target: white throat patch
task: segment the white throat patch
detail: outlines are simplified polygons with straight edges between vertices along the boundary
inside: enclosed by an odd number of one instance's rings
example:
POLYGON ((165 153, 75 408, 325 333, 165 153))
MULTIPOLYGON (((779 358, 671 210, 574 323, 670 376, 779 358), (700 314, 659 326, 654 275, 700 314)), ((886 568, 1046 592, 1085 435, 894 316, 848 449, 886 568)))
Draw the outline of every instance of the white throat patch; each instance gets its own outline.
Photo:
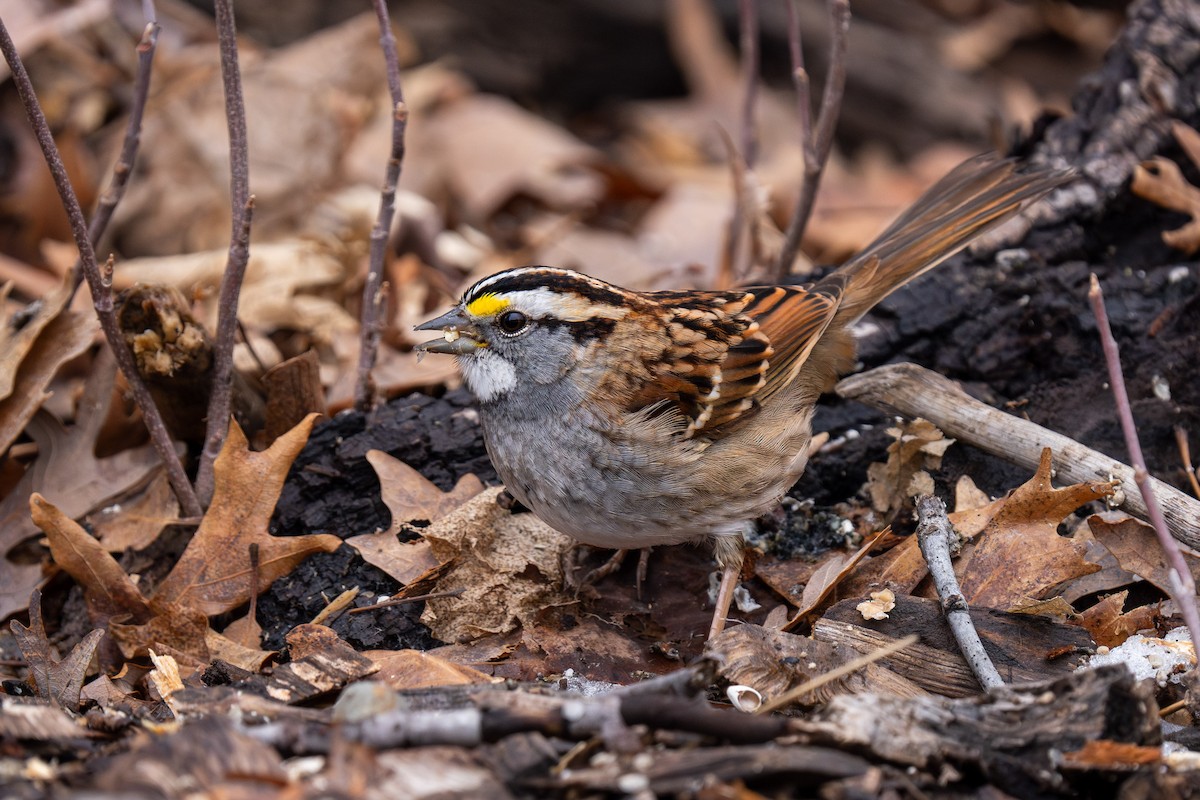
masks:
POLYGON ((468 387, 481 402, 488 402, 513 389, 517 382, 516 370, 512 364, 502 357, 486 349, 481 349, 471 355, 457 359, 465 381, 468 387))

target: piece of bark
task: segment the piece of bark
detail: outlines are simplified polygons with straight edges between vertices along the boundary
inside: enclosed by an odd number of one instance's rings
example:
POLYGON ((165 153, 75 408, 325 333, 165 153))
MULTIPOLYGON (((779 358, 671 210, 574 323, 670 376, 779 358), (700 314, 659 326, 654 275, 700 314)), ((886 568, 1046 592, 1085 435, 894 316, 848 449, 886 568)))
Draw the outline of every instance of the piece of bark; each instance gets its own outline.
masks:
MULTIPOLYGON (((858 401, 890 413, 912 418, 920 416, 932 422, 947 435, 1030 470, 1037 469, 1043 447, 1052 448, 1058 481, 1070 484, 1112 479, 1122 481, 1118 490, 1124 497, 1121 507, 1140 519, 1147 519, 1147 509, 1135 482, 1133 468, 1067 437, 989 406, 969 396, 959 385, 940 375, 913 364, 903 363, 884 366, 844 379, 837 384, 836 391, 841 397, 858 401)), ((1164 482, 1152 479, 1155 491, 1172 535, 1193 550, 1200 550, 1200 502, 1164 482)))
MULTIPOLYGON (((1196 128, 1200 123, 1200 51, 1194 44, 1200 35, 1200 18, 1189 0, 1137 0, 1129 6, 1125 25, 1106 55, 1102 69, 1082 81, 1072 100, 1073 114, 1050 123, 1031 151, 1032 162, 1056 165, 1072 164, 1079 170, 1082 180, 1039 207, 1040 223, 1090 217, 1124 192, 1136 166, 1145 159, 1172 148, 1171 123, 1176 119, 1196 128)), ((1039 256, 1050 262, 1061 256, 1074 258, 1095 230, 1088 226, 1076 226, 1039 251, 1039 256)))
POLYGON ((310 413, 325 413, 324 393, 319 376, 319 360, 315 350, 308 350, 271 368, 263 377, 266 394, 265 428, 266 444, 272 442, 279 436, 290 430, 310 413))
MULTIPOLYGON (((865 621, 855 607, 860 599, 849 599, 836 604, 814 625, 813 636, 818 641, 857 654, 866 654, 908 634, 919 634, 922 642, 881 660, 882 666, 931 693, 952 697, 963 697, 979 693, 979 685, 959 652, 937 601, 901 594, 887 620, 865 621)), ((1095 648, 1086 630, 1076 626, 1063 624, 1048 618, 972 607, 970 617, 1002 677, 1010 683, 1053 678, 1071 672, 1079 659, 1053 657, 1063 653, 1083 653, 1095 648)))
POLYGON ((1088 742, 1109 740, 1137 745, 1158 745, 1161 739, 1158 711, 1150 684, 1137 681, 1122 664, 1074 673, 1049 681, 997 688, 985 695, 967 699, 921 698, 901 699, 876 695, 844 695, 833 699, 814 721, 793 720, 793 729, 806 734, 816 743, 850 747, 893 762, 930 770, 949 763, 959 770, 970 764, 981 770, 1001 789, 1016 797, 1040 797, 1065 792, 1068 784, 1059 770, 1062 752, 1081 749, 1088 742))
POLYGON ((300 625, 287 636, 288 644, 298 658, 275 669, 265 684, 266 696, 292 704, 309 700, 337 690, 348 684, 379 671, 379 666, 369 658, 360 654, 342 640, 331 630, 321 625, 300 625))
MULTIPOLYGON (((717 785, 749 782, 788 786, 811 790, 828 782, 864 774, 873 767, 867 760, 859 756, 829 748, 791 745, 784 747, 773 743, 764 745, 685 749, 655 752, 644 771, 632 770, 618 762, 562 771, 546 787, 581 791, 586 795, 598 792, 629 796, 632 789, 642 790, 649 796, 695 796, 697 785, 712 782, 717 785)), ((738 794, 711 796, 762 797, 744 787, 738 794)), ((805 791, 802 796, 817 796, 805 791)))
MULTIPOLYGON (((771 700, 838 667, 859 655, 859 650, 839 646, 824 640, 816 640, 747 623, 725 631, 706 645, 704 656, 719 663, 719 675, 732 684, 748 685, 762 694, 765 700, 771 700)), ((870 692, 900 696, 916 696, 926 693, 914 681, 878 664, 869 664, 865 668, 814 691, 803 701, 807 704, 823 704, 837 694, 870 692)))

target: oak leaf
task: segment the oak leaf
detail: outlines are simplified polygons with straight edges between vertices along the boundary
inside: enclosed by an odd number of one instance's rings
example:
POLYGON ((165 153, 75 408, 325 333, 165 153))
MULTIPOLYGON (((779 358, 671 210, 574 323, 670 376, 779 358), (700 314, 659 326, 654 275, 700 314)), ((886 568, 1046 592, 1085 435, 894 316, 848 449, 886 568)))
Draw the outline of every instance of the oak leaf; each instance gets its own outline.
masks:
POLYGON ((74 646, 66 658, 60 660, 54 652, 46 634, 41 613, 41 594, 35 589, 30 599, 30 627, 25 627, 15 620, 11 622, 10 627, 29 666, 29 675, 39 696, 50 700, 64 708, 75 710, 79 707, 80 694, 85 676, 93 655, 105 632, 101 629, 93 630, 74 646))
POLYGON ((1085 561, 1086 543, 1082 539, 1060 536, 1057 528, 1064 518, 1085 504, 1112 495, 1112 482, 1082 483, 1060 489, 1052 488, 1052 452, 1046 447, 1034 476, 997 504, 989 505, 995 512, 961 560, 960 583, 963 595, 971 605, 1002 609, 1028 605, 1029 599, 1041 599, 1051 589, 1066 580, 1097 571, 1099 566, 1085 561))
POLYGON ((214 498, 198 530, 178 562, 150 599, 155 605, 179 605, 198 610, 209 616, 226 612, 248 601, 252 591, 261 590, 292 570, 301 561, 314 552, 331 552, 341 546, 341 539, 325 534, 285 537, 270 536, 267 528, 288 471, 308 437, 317 414, 312 414, 263 452, 250 451, 246 436, 233 420, 224 445, 214 464, 214 498), (259 546, 258 586, 254 586, 249 550, 252 543, 259 546))
MULTIPOLYGON (((162 464, 151 445, 126 450, 109 457, 97 458, 94 452, 97 435, 106 417, 113 396, 116 368, 110 351, 102 350, 85 385, 73 428, 66 429, 47 413, 38 413, 26 428, 26 432, 38 446, 39 456, 17 485, 0 503, 0 556, 7 556, 15 547, 39 532, 29 516, 29 497, 36 491, 51 499, 68 518, 78 519, 108 499, 144 482, 162 464)), ((0 568, 6 569, 6 580, 0 584, 0 618, 26 608, 30 592, 41 580, 40 565, 23 564, 7 559, 0 562, 0 568)))
MULTIPOLYGON (((1090 516, 1086 522, 1096 540, 1112 554, 1121 569, 1139 576, 1168 595, 1172 592, 1169 576, 1171 568, 1159 543, 1153 527, 1148 524, 1121 512, 1106 512, 1090 516)), ((1194 578, 1200 573, 1200 560, 1185 551, 1183 557, 1194 578)))
POLYGON ((415 578, 440 565, 427 540, 402 541, 396 536, 404 523, 416 521, 435 522, 485 489, 482 483, 474 474, 464 475, 450 492, 444 492, 409 465, 380 450, 370 450, 365 456, 375 470, 380 482, 382 500, 393 516, 389 530, 347 538, 346 543, 358 550, 364 560, 382 570, 402 584, 410 584, 415 578))
MULTIPOLYGON (((1192 220, 1176 230, 1162 232, 1161 237, 1166 244, 1190 255, 1200 249, 1200 189, 1188 182, 1177 164, 1163 157, 1156 157, 1141 163, 1135 169, 1130 187, 1134 194, 1167 209, 1188 214, 1192 220)), ((1172 133, 1193 163, 1200 168, 1200 133, 1180 121, 1172 125, 1172 133)))

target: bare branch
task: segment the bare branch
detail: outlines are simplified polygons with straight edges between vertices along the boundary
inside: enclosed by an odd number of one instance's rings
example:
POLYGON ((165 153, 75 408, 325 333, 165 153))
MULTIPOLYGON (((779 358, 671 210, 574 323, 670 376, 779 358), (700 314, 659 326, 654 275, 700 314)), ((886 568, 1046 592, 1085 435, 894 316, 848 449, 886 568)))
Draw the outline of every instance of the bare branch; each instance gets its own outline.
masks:
POLYGON ((1177 425, 1174 430, 1177 445, 1184 468, 1195 496, 1200 500, 1200 471, 1193 467, 1186 428, 1177 425))
MULTIPOLYGON (((1065 483, 1094 483, 1102 475, 1119 482, 1119 491, 1124 497, 1121 507, 1138 518, 1148 519, 1148 511, 1141 495, 1136 490, 1134 469, 1107 455, 1091 449, 1068 437, 973 399, 958 384, 934 372, 906 362, 880 367, 845 378, 835 386, 839 396, 861 402, 889 413, 911 418, 922 417, 935 425, 947 436, 979 448, 1025 469, 1034 470, 1038 467, 1043 449, 1049 446, 1055 454, 1056 476, 1065 483)), ((1164 515, 1174 536, 1188 547, 1200 550, 1200 502, 1168 484, 1151 478, 1164 509, 1164 515)))
MULTIPOLYGON (((133 170, 140 142, 141 127, 149 91, 153 59, 156 48, 159 29, 152 0, 144 0, 147 23, 137 47, 138 63, 134 85, 134 92, 124 139, 109 185, 100 198, 88 228, 89 238, 95 248, 107 228, 116 207, 124 195, 126 185, 133 170)), ((84 278, 82 258, 76 262, 73 273, 73 294, 84 278)))
POLYGON ((213 486, 213 463, 223 444, 229 426, 232 388, 233 358, 239 298, 249 254, 249 238, 253 204, 249 191, 248 149, 244 101, 238 59, 235 19, 231 0, 215 0, 215 11, 229 140, 232 224, 229 253, 219 292, 211 392, 208 409, 205 441, 197 477, 197 492, 206 504, 210 499, 213 486))
POLYGON ((380 42, 386 63, 388 84, 393 110, 392 144, 385 177, 378 216, 370 237, 369 267, 362 298, 360 353, 355 393, 355 409, 365 413, 374 405, 374 389, 371 379, 371 372, 376 361, 382 325, 380 319, 382 306, 381 285, 388 241, 395 210, 395 196, 405 150, 404 142, 407 119, 407 111, 400 82, 399 58, 385 0, 373 0, 380 29, 380 42))
POLYGON ((757 160, 758 140, 755 118, 758 86, 758 77, 760 66, 758 12, 756 0, 739 0, 740 52, 740 67, 743 89, 741 113, 740 145, 742 157, 748 168, 753 168, 757 160))
POLYGON ((755 119, 758 86, 759 50, 758 12, 756 0, 739 0, 740 60, 742 99, 739 138, 740 142, 736 147, 723 130, 733 178, 734 202, 726 239, 726 250, 719 270, 718 285, 722 288, 729 288, 747 278, 753 263, 756 250, 753 189, 753 167, 757 157, 758 141, 755 119))
POLYGON ((1099 281, 1094 273, 1090 277, 1089 301, 1096 319, 1114 398, 1131 463, 1134 469, 1134 479, 1145 502, 1149 521, 1153 527, 1170 566, 1170 584, 1172 598, 1179 608, 1194 643, 1200 642, 1200 615, 1196 602, 1196 588, 1192 575, 1176 542, 1169 531, 1149 477, 1132 413, 1119 356, 1118 346, 1112 334, 1099 281))
POLYGON ((237 324, 238 297, 249 256, 249 242, 255 198, 251 194, 240 216, 242 227, 231 243, 218 301, 218 337, 213 349, 214 360, 211 390, 209 401, 205 441, 196 481, 197 494, 205 505, 210 501, 215 487, 213 466, 222 446, 228 430, 232 400, 233 368, 233 350, 237 324), (224 419, 224 425, 215 426, 213 419, 224 419), (222 336, 227 337, 223 344, 222 336))
POLYGON ((983 688, 987 690, 1005 684, 985 650, 971 619, 968 607, 953 570, 951 551, 958 543, 958 538, 947 517, 945 504, 935 496, 925 495, 917 500, 916 506, 919 522, 916 534, 919 546, 935 585, 948 624, 968 665, 983 688))
POLYGON ((46 161, 67 214, 79 253, 83 274, 88 283, 95 309, 102 329, 119 367, 125 376, 134 399, 142 414, 153 444, 166 470, 168 478, 185 516, 200 516, 200 506, 175 451, 160 414, 136 368, 134 357, 126 345, 116 318, 110 280, 106 280, 98 264, 79 201, 72 188, 60 155, 27 73, 4 23, 0 19, 0 48, 10 68, 14 82, 46 161))
POLYGON ((847 36, 850 20, 849 0, 829 0, 830 34, 830 55, 824 90, 815 130, 812 125, 809 76, 804 66, 797 13, 790 0, 788 33, 794 79, 798 97, 802 144, 805 160, 805 169, 800 193, 785 235, 785 240, 776 265, 776 279, 781 279, 788 274, 799 251, 801 241, 811 213, 820 181, 832 147, 834 132, 844 92, 846 73, 847 36))

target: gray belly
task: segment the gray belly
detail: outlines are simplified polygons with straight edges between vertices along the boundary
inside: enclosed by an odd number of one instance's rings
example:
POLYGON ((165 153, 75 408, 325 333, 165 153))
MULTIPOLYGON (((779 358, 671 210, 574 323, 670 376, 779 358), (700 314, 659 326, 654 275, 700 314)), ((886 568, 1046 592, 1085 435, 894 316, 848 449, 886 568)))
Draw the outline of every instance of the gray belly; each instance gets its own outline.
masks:
POLYGON ((550 526, 589 545, 621 549, 680 543, 740 533, 761 510, 777 501, 777 495, 731 498, 707 484, 697 466, 705 446, 699 443, 679 441, 664 432, 660 441, 646 443, 644 431, 635 439, 626 431, 577 410, 553 426, 559 435, 550 434, 545 425, 503 425, 485 408, 481 410, 486 444, 493 463, 510 492, 550 526))

